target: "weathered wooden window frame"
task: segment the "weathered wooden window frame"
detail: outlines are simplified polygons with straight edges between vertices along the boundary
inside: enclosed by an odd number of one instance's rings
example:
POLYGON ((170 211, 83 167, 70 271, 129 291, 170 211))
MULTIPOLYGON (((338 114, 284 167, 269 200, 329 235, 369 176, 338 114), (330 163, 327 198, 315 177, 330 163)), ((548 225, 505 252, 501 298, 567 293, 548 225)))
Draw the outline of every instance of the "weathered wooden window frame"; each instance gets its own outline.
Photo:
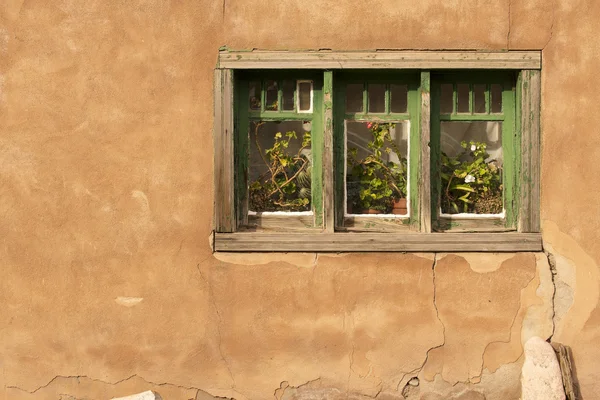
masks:
POLYGON ((322 103, 322 76, 313 71, 289 71, 249 71, 239 72, 245 76, 235 80, 239 86, 234 94, 235 125, 234 149, 238 148, 234 155, 234 180, 236 189, 234 206, 237 210, 237 230, 249 232, 264 228, 285 227, 289 230, 310 230, 323 225, 322 182, 322 173, 323 159, 322 110, 313 105, 322 103), (249 152, 248 131, 252 121, 274 122, 293 121, 310 121, 312 125, 312 138, 311 153, 312 157, 311 192, 311 215, 290 214, 282 215, 267 212, 249 216, 248 209, 248 177, 246 172, 248 167, 246 158, 249 152), (277 110, 268 110, 266 106, 265 83, 269 80, 280 82, 287 80, 296 80, 294 101, 295 105, 294 110, 283 110, 281 106, 283 93, 280 85, 278 91, 278 105, 277 110), (259 110, 249 110, 248 105, 248 83, 261 81, 261 105, 259 110), (299 103, 299 84, 311 82, 310 110, 300 110, 299 103))
POLYGON ((215 71, 214 168, 215 189, 213 250, 218 251, 335 252, 366 251, 541 251, 541 243, 539 207, 540 199, 540 83, 541 53, 537 51, 482 52, 476 51, 388 51, 354 52, 312 51, 303 52, 283 51, 225 51, 219 53, 219 63, 215 71), (323 99, 322 103, 323 123, 323 229, 317 232, 285 233, 237 232, 234 169, 234 75, 236 70, 258 70, 317 69, 323 71, 323 99), (521 101, 516 116, 521 134, 520 150, 516 166, 519 171, 520 182, 515 232, 494 232, 432 233, 430 160, 431 76, 430 71, 440 69, 463 70, 517 70, 519 74, 516 90, 517 101, 521 101), (332 166, 334 161, 333 100, 333 70, 358 69, 420 70, 420 132, 418 190, 418 232, 397 233, 349 232, 335 231, 335 217, 334 174, 332 166))
POLYGON ((517 82, 511 71, 470 71, 466 72, 456 71, 438 71, 432 79, 431 131, 431 166, 430 170, 433 175, 432 182, 431 208, 433 230, 440 232, 463 232, 467 231, 488 232, 508 232, 517 230, 517 213, 519 201, 515 198, 518 192, 519 184, 519 172, 520 168, 516 168, 520 151, 516 150, 521 144, 521 133, 516 118, 517 107, 516 100, 516 90, 517 82), (483 217, 477 214, 456 217, 440 214, 441 189, 440 185, 441 127, 441 122, 475 122, 477 121, 493 122, 502 122, 501 139, 504 160, 503 177, 503 195, 504 215, 500 217, 483 217), (453 112, 445 113, 440 110, 441 86, 445 84, 453 84, 453 112), (474 85, 486 85, 485 97, 486 111, 482 113, 473 113, 473 91, 474 85), (469 112, 461 112, 457 111, 458 103, 457 88, 459 84, 469 85, 469 112), (501 86, 502 108, 499 112, 491 112, 491 88, 493 84, 501 86))
POLYGON ((420 77, 418 71, 411 70, 395 71, 373 70, 371 71, 335 71, 334 78, 336 87, 334 93, 335 102, 334 107, 334 165, 335 205, 335 231, 344 232, 398 232, 419 231, 419 169, 420 101, 420 77), (358 216, 347 216, 345 212, 347 206, 346 191, 346 158, 347 152, 346 121, 365 122, 391 122, 408 121, 410 126, 408 145, 408 188, 407 197, 409 201, 409 213, 408 217, 386 218, 375 217, 365 214, 358 216), (386 84, 386 100, 385 111, 380 113, 370 112, 368 105, 368 87, 374 84, 386 84), (400 113, 395 113, 390 110, 388 87, 394 84, 407 86, 407 111, 400 113), (345 105, 347 84, 363 84, 363 112, 347 112, 345 105))

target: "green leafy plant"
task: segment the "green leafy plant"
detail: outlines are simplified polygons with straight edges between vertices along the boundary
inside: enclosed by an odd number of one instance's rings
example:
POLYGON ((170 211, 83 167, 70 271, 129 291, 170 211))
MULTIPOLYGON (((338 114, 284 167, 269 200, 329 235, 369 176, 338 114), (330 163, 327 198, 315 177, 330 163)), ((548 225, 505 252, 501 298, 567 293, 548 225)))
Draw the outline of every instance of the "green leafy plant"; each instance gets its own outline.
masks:
POLYGON ((264 122, 256 122, 254 126, 253 138, 260 156, 268 170, 249 184, 249 206, 251 210, 260 211, 310 211, 311 185, 311 164, 309 158, 302 152, 311 146, 311 132, 303 132, 301 145, 296 152, 291 153, 289 149, 291 141, 299 139, 295 130, 284 133, 278 131, 274 136, 274 142, 271 147, 263 150, 259 142, 259 131, 264 122))
POLYGON ((486 150, 487 144, 473 141, 468 142, 464 141, 460 143, 463 151, 455 157, 450 157, 442 152, 441 159, 441 208, 444 213, 459 213, 496 214, 501 213, 503 208, 502 197, 502 168, 496 160, 489 160, 490 157, 486 150))
POLYGON ((391 130, 395 127, 395 123, 387 123, 367 122, 366 126, 372 134, 372 138, 367 145, 371 153, 364 158, 358 158, 358 148, 348 148, 347 164, 350 173, 347 177, 348 187, 348 200, 354 208, 365 210, 375 210, 388 214, 392 208, 393 201, 407 196, 407 161, 401 154, 396 144, 391 137, 391 130), (399 165, 390 161, 384 161, 383 154, 395 153, 400 161, 399 165))

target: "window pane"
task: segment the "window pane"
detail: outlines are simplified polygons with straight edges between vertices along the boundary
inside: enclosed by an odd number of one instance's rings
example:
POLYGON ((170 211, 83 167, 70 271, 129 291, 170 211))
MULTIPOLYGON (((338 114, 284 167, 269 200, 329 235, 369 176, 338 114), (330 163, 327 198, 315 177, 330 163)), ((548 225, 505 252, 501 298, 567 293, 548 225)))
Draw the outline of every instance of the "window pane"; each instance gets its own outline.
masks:
POLYGON ((300 121, 262 122, 251 122, 249 135, 250 143, 250 148, 248 172, 249 188, 249 210, 256 212, 273 211, 311 211, 311 141, 310 122, 304 123, 300 121))
POLYGON ((491 112, 494 113, 501 113, 502 111, 502 86, 498 84, 492 84, 491 87, 491 112))
POLYGON ((458 122, 441 122, 441 204, 442 212, 448 214, 468 213, 475 214, 499 214, 503 211, 502 192, 502 175, 503 161, 501 137, 502 127, 501 122, 494 121, 458 122))
POLYGON ((348 84, 346 87, 346 112, 352 113, 357 112, 363 112, 363 84, 348 84))
POLYGON ((442 84, 441 87, 440 112, 444 114, 449 114, 453 113, 454 106, 453 101, 453 84, 442 84))
POLYGON ((408 215, 406 202, 407 196, 407 158, 409 131, 409 122, 383 123, 346 121, 346 132, 347 165, 346 174, 346 213, 351 214, 387 214, 408 215))
POLYGON ((298 85, 299 96, 298 103, 298 111, 311 111, 312 82, 307 81, 305 82, 299 82, 298 85))
POLYGON ((479 114, 486 113, 486 99, 485 101, 486 85, 484 84, 477 84, 473 86, 473 112, 479 114))
POLYGON ((386 88, 384 84, 368 84, 368 113, 385 113, 385 94, 386 88))
POLYGON ((295 109, 294 104, 294 98, 296 86, 295 81, 291 80, 284 80, 282 86, 282 109, 286 111, 292 111, 295 109))
POLYGON ((390 111, 393 113, 407 113, 407 85, 398 85, 392 84, 390 88, 391 92, 391 98, 390 111))
POLYGON ((266 82, 266 100, 265 98, 266 105, 265 109, 272 111, 278 111, 278 86, 276 81, 270 80, 266 82))
POLYGON ((251 110, 260 110, 261 106, 261 85, 260 81, 249 82, 249 105, 251 110))
POLYGON ((470 90, 468 84, 457 84, 457 113, 469 113, 469 96, 470 90))

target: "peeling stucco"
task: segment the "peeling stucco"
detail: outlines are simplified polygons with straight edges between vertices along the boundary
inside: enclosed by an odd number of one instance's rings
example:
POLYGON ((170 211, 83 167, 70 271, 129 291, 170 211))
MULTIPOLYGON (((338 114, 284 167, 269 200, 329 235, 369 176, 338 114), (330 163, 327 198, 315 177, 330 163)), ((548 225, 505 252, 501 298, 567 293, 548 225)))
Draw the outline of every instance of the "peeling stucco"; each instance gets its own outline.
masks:
POLYGON ((600 263, 598 179, 597 90, 599 86, 597 31, 600 3, 590 0, 522 0, 443 2, 382 0, 375 8, 368 2, 195 1, 59 2, 8 0, 0 8, 0 263, 0 399, 106 399, 154 389, 166 399, 281 399, 303 398, 454 399, 517 400, 523 341, 535 335, 571 346, 583 398, 592 399, 600 390, 597 361, 600 357, 600 263), (232 48, 361 50, 366 49, 542 49, 542 231, 545 253, 387 254, 225 254, 212 252, 213 177, 212 162, 213 71, 220 45, 232 48))

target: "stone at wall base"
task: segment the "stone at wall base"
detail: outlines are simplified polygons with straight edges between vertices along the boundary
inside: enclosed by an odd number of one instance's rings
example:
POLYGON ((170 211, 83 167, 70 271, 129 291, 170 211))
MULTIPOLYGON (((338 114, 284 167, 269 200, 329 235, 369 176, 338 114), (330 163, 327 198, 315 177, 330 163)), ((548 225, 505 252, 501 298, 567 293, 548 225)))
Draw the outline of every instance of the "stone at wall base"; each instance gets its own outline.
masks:
POLYGON ((551 345, 539 337, 531 337, 525 344, 524 349, 525 359, 522 371, 521 379, 522 391, 521 400, 565 400, 565 395, 562 382, 562 374, 554 351, 551 345))
POLYGON ((162 398, 158 393, 151 391, 146 391, 144 392, 124 397, 114 398, 110 400, 162 400, 162 398))

